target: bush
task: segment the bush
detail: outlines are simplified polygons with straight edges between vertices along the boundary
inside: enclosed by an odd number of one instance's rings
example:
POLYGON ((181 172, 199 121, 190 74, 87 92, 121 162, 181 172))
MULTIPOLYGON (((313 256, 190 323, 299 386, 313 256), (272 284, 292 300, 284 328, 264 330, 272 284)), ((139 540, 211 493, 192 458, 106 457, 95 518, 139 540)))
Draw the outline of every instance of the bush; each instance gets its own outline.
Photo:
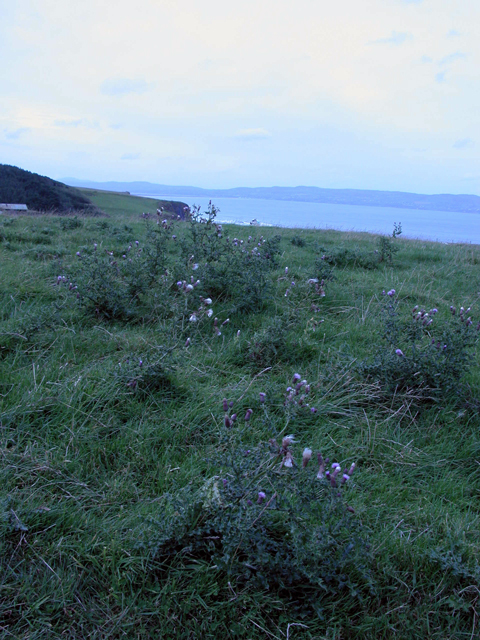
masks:
POLYGON ((471 309, 465 311, 462 307, 458 315, 452 306, 450 321, 439 326, 435 317, 438 309, 433 309, 428 312, 415 306, 409 317, 401 316, 399 309, 399 302, 395 295, 395 291, 391 290, 385 295, 382 307, 382 318, 384 326, 384 345, 379 347, 373 361, 361 363, 360 369, 365 377, 380 382, 385 393, 390 395, 402 391, 414 391, 419 398, 439 401, 447 397, 451 400, 458 402, 462 395, 464 378, 472 364, 471 353, 478 339, 478 334, 468 313, 471 309))
POLYGON ((280 446, 274 441, 251 450, 234 449, 223 458, 221 474, 208 479, 200 489, 187 488, 164 496, 161 508, 162 517, 155 524, 157 531, 153 538, 142 542, 140 546, 148 548, 156 563, 167 564, 177 557, 189 565, 193 559, 210 562, 213 568, 243 586, 274 590, 298 613, 321 612, 323 596, 346 594, 357 600, 372 590, 369 566, 370 555, 362 528, 343 498, 348 474, 341 476, 339 464, 329 473, 326 460, 318 453, 318 465, 308 464, 312 454, 311 450, 305 449, 301 464, 297 466, 293 459, 293 438, 287 435, 280 446))
POLYGON ((378 256, 374 253, 368 252, 357 247, 350 249, 343 246, 335 247, 330 251, 325 253, 321 258, 325 263, 334 267, 347 267, 369 269, 369 270, 378 268, 378 256))
POLYGON ((218 210, 211 203, 204 215, 200 213, 200 208, 194 208, 189 221, 187 237, 181 242, 183 260, 188 267, 193 263, 198 267, 198 276, 201 280, 203 289, 208 295, 233 301, 232 312, 248 313, 257 312, 264 306, 272 290, 270 273, 277 265, 277 256, 280 250, 280 235, 269 239, 249 237, 246 241, 236 238, 224 238, 222 225, 216 224, 215 220, 218 210))
POLYGON ((148 226, 144 247, 140 247, 138 241, 129 245, 121 255, 117 256, 107 251, 105 255, 97 251, 97 243, 92 249, 85 247, 77 253, 78 265, 71 277, 58 276, 58 285, 69 281, 68 286, 70 291, 74 292, 80 305, 97 316, 113 319, 128 320, 139 316, 153 307, 159 308, 159 296, 164 303, 161 307, 166 307, 166 298, 174 280, 166 275, 167 261, 167 247, 171 238, 169 225, 162 225, 155 228, 148 226))

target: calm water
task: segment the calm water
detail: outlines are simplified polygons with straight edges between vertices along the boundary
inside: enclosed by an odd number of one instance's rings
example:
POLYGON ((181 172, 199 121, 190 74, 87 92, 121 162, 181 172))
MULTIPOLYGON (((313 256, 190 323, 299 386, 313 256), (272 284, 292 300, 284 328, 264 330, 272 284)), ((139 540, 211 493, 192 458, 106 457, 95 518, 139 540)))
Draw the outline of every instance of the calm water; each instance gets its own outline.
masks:
MULTIPOLYGON (((289 227, 363 231, 386 234, 392 234, 394 222, 402 224, 403 236, 413 238, 446 242, 465 242, 480 244, 480 214, 404 209, 385 207, 361 206, 239 198, 214 198, 213 202, 220 211, 217 217, 218 222, 244 224, 248 224, 255 218, 260 224, 289 227)), ((176 196, 174 199, 192 205, 200 205, 204 211, 208 205, 209 197, 176 196)), ((172 199, 172 197, 160 195, 146 196, 161 199, 172 199)), ((132 195, 143 195, 138 192, 132 195)))

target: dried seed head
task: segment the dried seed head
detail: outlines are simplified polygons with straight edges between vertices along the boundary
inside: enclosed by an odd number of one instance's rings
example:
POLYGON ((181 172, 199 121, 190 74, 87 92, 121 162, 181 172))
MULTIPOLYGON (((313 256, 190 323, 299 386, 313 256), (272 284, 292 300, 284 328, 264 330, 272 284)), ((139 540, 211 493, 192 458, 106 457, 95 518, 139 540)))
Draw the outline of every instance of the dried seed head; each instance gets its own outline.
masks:
POLYGON ((285 450, 286 449, 292 444, 295 442, 294 437, 293 435, 288 435, 282 438, 282 446, 285 450))
POLYGON ((312 450, 309 448, 305 448, 303 452, 302 459, 302 466, 305 468, 310 460, 312 456, 312 450))
POLYGON ((292 455, 290 451, 287 451, 287 452, 283 460, 283 464, 285 467, 292 468, 293 466, 293 459, 292 455))

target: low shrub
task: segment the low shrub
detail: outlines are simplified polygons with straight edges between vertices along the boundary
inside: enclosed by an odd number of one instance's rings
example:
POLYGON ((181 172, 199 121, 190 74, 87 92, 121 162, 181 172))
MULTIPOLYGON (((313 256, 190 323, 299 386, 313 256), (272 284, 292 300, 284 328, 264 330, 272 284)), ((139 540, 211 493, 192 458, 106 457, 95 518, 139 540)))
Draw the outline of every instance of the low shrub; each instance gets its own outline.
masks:
POLYGON ((222 458, 220 474, 209 479, 198 489, 188 488, 162 496, 161 517, 153 524, 157 531, 150 539, 142 541, 141 547, 148 549, 155 564, 165 566, 177 558, 190 565, 192 561, 208 561, 213 569, 226 575, 240 586, 272 590, 289 603, 289 607, 298 614, 321 613, 323 597, 342 595, 358 600, 371 593, 370 554, 365 532, 344 497, 354 465, 342 472, 339 464, 334 463, 329 471, 329 461, 317 453, 317 466, 311 461, 312 451, 306 448, 296 464, 292 435, 282 438, 281 446, 272 440, 269 445, 262 444, 252 449, 234 448, 222 458))
POLYGON ((391 395, 399 391, 414 391, 416 396, 421 399, 459 401, 463 394, 463 381, 472 364, 472 352, 478 340, 479 323, 476 331, 469 313, 470 309, 461 308, 459 313, 451 306, 450 322, 439 323, 435 317, 437 313, 436 307, 427 312, 416 305, 411 313, 406 316, 401 314, 399 302, 394 289, 384 294, 381 315, 384 327, 384 344, 378 347, 374 359, 361 364, 360 369, 367 380, 379 381, 385 394, 391 395))

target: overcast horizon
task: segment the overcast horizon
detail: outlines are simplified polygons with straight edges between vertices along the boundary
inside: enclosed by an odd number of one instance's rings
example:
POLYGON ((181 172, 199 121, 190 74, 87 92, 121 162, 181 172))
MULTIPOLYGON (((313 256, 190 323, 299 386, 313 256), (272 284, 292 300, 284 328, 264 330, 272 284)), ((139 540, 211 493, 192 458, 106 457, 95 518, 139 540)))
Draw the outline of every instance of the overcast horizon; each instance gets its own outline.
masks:
POLYGON ((181 5, 167 0, 110 3, 105 0, 63 3, 52 0, 22 0, 21 4, 0 0, 1 99, 0 104, 0 163, 11 164, 59 180, 67 176, 81 180, 130 182, 139 181, 215 189, 301 185, 340 189, 366 189, 423 193, 480 194, 480 169, 477 157, 480 134, 479 46, 475 31, 480 22, 480 3, 470 0, 338 0, 336 4, 309 1, 265 0, 261 3, 246 0, 237 8, 216 0, 186 0, 181 5))

